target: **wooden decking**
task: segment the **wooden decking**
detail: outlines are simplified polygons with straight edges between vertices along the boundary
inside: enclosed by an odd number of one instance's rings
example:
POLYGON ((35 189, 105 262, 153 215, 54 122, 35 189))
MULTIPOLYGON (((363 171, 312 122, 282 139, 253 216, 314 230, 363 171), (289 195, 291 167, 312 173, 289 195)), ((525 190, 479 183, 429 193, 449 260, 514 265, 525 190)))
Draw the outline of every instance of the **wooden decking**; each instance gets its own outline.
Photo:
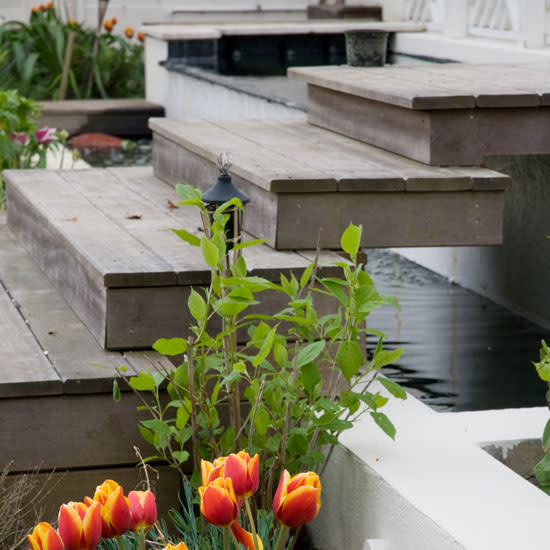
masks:
POLYGON ((502 237, 502 219, 504 190, 509 182, 507 176, 480 167, 437 168, 404 158, 299 120, 177 121, 151 118, 150 125, 154 133, 153 161, 156 175, 173 185, 184 180, 204 189, 216 178, 215 160, 220 151, 228 150, 233 153, 232 174, 236 183, 252 200, 246 216, 247 230, 254 235, 267 239, 269 245, 281 249, 309 248, 316 240, 319 228, 323 227, 323 248, 339 249, 339 237, 351 221, 365 225, 362 245, 368 247, 470 245, 500 244, 502 237))
MULTIPOLYGON (((125 394, 120 404, 112 400, 112 381, 114 369, 126 365, 130 374, 149 367, 154 362, 170 367, 168 361, 152 351, 121 353, 103 350, 27 252, 19 245, 7 227, 4 214, 0 220, 0 367, 0 468, 11 462, 11 469, 14 473, 38 469, 44 472, 57 470, 50 485, 53 489, 45 503, 47 513, 53 512, 60 502, 82 498, 107 477, 117 479, 128 487, 134 487, 140 480, 139 471, 134 467, 137 461, 133 446, 138 445, 146 455, 150 451, 137 430, 137 401, 132 394, 125 394), (52 487, 62 477, 62 483, 52 487)), ((177 502, 176 476, 164 467, 158 488, 162 487, 161 506, 165 508, 177 502)))
POLYGON ((368 68, 336 66, 291 68, 288 76, 307 81, 309 106, 308 119, 310 123, 342 133, 365 142, 431 165, 468 165, 481 164, 487 155, 520 154, 549 154, 550 147, 550 63, 518 65, 478 65, 450 64, 427 66, 368 68))

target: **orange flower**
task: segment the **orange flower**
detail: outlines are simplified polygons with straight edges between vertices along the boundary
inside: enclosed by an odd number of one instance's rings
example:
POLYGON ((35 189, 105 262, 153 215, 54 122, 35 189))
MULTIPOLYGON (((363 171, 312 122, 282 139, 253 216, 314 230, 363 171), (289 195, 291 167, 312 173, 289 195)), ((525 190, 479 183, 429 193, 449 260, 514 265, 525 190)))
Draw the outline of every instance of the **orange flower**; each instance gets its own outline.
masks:
POLYGON ((200 507, 202 515, 211 523, 216 526, 225 527, 230 526, 236 519, 239 512, 238 501, 233 488, 233 484, 231 478, 224 479, 219 477, 211 482, 208 486, 202 486, 198 489, 201 501, 200 507))
POLYGON ((76 20, 73 18, 69 18, 67 21, 68 25, 71 26, 75 25, 76 24, 76 20))
POLYGON ((118 21, 117 17, 114 17, 111 19, 113 26, 117 24, 118 22, 118 21))
POLYGON ((31 546, 31 550, 64 550, 64 545, 62 540, 56 530, 47 522, 41 522, 35 526, 31 535, 26 535, 31 546))
POLYGON ((315 472, 300 473, 291 478, 287 470, 284 470, 281 477, 273 502, 273 511, 279 522, 288 527, 293 527, 307 523, 313 520, 316 516, 321 506, 321 484, 318 476, 315 472))
POLYGON ((256 543, 257 545, 255 549, 254 542, 254 536, 252 532, 247 531, 236 521, 231 524, 231 529, 237 540, 248 550, 263 550, 263 544, 259 536, 256 534, 256 543))
POLYGON ((226 461, 226 457, 221 457, 216 459, 215 459, 213 463, 201 459, 201 471, 202 485, 206 487, 208 485, 218 477, 223 477, 224 466, 226 461))
POLYGON ((94 550, 97 546, 101 537, 102 523, 100 511, 100 503, 94 502, 89 506, 81 502, 70 502, 67 504, 63 504, 60 509, 58 519, 58 530, 66 550, 94 550))
POLYGON ((41 6, 37 5, 36 5, 32 7, 32 12, 37 12, 41 11, 41 6))
POLYGON ((53 8, 53 1, 51 1, 49 2, 44 5, 44 9, 47 10, 49 10, 53 8))
POLYGON ((137 39, 141 42, 143 43, 145 40, 145 34, 141 31, 137 33, 137 39))
POLYGON ((240 451, 239 453, 229 455, 226 460, 223 474, 224 478, 231 478, 236 496, 241 499, 247 498, 253 494, 257 489, 259 485, 259 456, 257 453, 252 459, 246 451, 240 451))
POLYGON ((147 530, 157 521, 157 510, 155 497, 151 491, 131 491, 128 495, 130 513, 131 517, 130 524, 130 529, 135 530, 142 529, 147 530))
POLYGON ((182 541, 177 544, 178 545, 173 545, 169 543, 163 548, 160 550, 188 550, 186 544, 182 541))
POLYGON ((127 27, 125 30, 125 36, 129 39, 133 38, 134 34, 134 29, 131 27, 127 27))
POLYGON ((95 501, 100 503, 101 507, 102 531, 102 537, 107 538, 111 538, 122 535, 128 531, 130 527, 130 512, 128 499, 124 498, 123 489, 119 484, 112 480, 106 480, 104 483, 97 487, 93 499, 85 496, 85 504, 90 505, 95 501))
POLYGON ((104 23, 104 29, 108 32, 110 33, 113 29, 114 25, 112 20, 106 20, 104 23))

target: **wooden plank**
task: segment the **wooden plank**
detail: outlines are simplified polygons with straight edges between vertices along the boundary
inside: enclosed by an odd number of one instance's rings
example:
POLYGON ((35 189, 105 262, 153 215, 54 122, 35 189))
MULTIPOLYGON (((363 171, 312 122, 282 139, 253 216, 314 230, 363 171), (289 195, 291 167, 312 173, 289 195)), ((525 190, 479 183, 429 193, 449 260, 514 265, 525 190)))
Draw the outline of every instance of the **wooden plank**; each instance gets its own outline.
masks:
MULTIPOLYGON (((92 393, 102 391, 111 391, 113 370, 125 362, 119 353, 105 352, 59 294, 39 267, 15 240, 5 225, 0 230, 0 278, 18 305, 21 314, 28 322, 34 335, 48 354, 50 363, 47 371, 56 382, 57 391, 68 393, 92 393)), ((40 384, 40 373, 33 370, 28 355, 36 346, 36 342, 27 339, 20 339, 22 345, 29 345, 29 351, 21 350, 21 364, 25 364, 25 369, 20 369, 19 373, 29 377, 30 386, 40 384)), ((3 379, 0 383, 0 390, 5 398, 7 390, 3 379)), ((24 395, 32 395, 31 388, 24 388, 24 395)), ((40 350, 41 359, 44 360, 44 351, 40 350)), ((129 374, 136 372, 130 368, 129 374)))
POLYGON ((316 237, 319 227, 323 227, 323 248, 340 249, 339 237, 350 222, 364 224, 362 246, 368 247, 411 246, 449 246, 498 244, 502 242, 502 217, 504 202, 504 194, 501 190, 496 192, 451 191, 443 193, 434 192, 416 193, 338 193, 328 200, 325 194, 280 194, 278 248, 301 248, 316 237), (315 216, 303 216, 302 212, 315 212, 315 216))
POLYGON ((133 446, 138 445, 144 454, 152 454, 153 449, 144 442, 137 427, 138 420, 147 418, 147 414, 136 410, 140 402, 133 394, 125 393, 119 403, 114 403, 111 392, 98 394, 70 395, 0 399, 0 417, 2 421, 0 429, 0 463, 5 464, 13 460, 13 471, 26 471, 39 467, 46 471, 54 468, 59 471, 70 468, 90 468, 114 465, 132 465, 136 463, 133 446))
POLYGON ((57 394, 61 392, 61 382, 52 365, 48 360, 22 316, 16 305, 0 285, 0 329, 2 336, 0 344, 0 398, 24 396, 57 394))
POLYGON ((336 189, 336 181, 316 169, 305 170, 299 160, 286 158, 275 151, 257 147, 254 142, 236 134, 232 125, 224 126, 218 121, 187 121, 183 122, 160 119, 150 119, 150 126, 153 131, 171 140, 215 164, 218 154, 225 151, 233 152, 233 163, 229 174, 240 177, 269 192, 301 192, 310 187, 312 178, 316 180, 316 189, 330 191, 336 189))

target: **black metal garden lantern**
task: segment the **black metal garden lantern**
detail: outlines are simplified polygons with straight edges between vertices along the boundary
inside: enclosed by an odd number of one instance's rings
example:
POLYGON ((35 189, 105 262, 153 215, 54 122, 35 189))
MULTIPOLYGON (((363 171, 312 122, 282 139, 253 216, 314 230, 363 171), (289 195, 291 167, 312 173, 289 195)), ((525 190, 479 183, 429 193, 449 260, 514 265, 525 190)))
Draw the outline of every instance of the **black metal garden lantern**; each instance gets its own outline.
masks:
MULTIPOLYGON (((233 198, 239 198, 244 208, 250 200, 250 199, 235 187, 228 172, 231 165, 231 157, 229 153, 222 153, 218 156, 217 163, 220 174, 215 185, 209 188, 202 196, 202 200, 209 214, 210 224, 214 223, 213 216, 217 208, 233 198)), ((227 250, 231 250, 236 243, 240 242, 244 223, 244 211, 233 204, 225 210, 224 214, 230 215, 225 227, 225 235, 227 250)))

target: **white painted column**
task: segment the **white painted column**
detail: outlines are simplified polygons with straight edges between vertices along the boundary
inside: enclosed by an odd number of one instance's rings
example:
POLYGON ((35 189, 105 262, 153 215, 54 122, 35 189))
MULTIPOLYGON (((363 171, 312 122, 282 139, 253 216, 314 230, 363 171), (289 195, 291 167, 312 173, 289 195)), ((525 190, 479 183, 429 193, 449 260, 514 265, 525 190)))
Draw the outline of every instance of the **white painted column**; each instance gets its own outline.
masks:
POLYGON ((521 4, 520 11, 520 36, 525 46, 529 48, 540 48, 545 46, 545 28, 546 6, 546 0, 524 0, 521 4))
POLYGON ((445 22, 444 31, 447 36, 455 38, 461 38, 467 36, 468 32, 468 0, 447 0, 444 7, 445 11, 444 20, 445 22))
POLYGON ((402 5, 404 0, 385 0, 383 3, 383 21, 399 21, 403 20, 403 9, 402 5))

